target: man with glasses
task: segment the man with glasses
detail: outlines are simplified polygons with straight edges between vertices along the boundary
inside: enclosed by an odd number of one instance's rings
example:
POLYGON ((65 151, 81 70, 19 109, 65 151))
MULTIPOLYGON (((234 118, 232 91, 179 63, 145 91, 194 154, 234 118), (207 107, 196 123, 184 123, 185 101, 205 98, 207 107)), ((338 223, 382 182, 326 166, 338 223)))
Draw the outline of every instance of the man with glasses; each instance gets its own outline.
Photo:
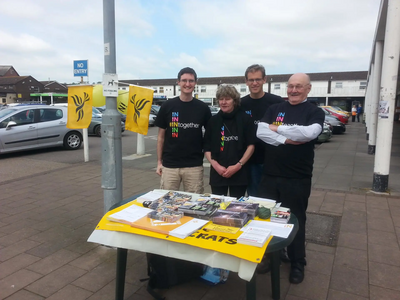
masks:
MULTIPOLYGON (((262 65, 255 64, 248 67, 245 72, 245 77, 246 83, 249 88, 250 94, 241 98, 241 105, 245 112, 251 116, 256 126, 260 120, 264 115, 268 107, 273 104, 283 102, 282 97, 264 92, 263 87, 267 80, 266 76, 265 69, 262 65)), ((253 196, 258 196, 258 187, 261 180, 264 157, 264 143, 257 138, 255 145, 255 150, 249 161, 249 176, 247 194, 253 196)))
POLYGON ((207 104, 193 97, 192 93, 195 87, 197 80, 197 74, 192 68, 186 67, 179 71, 177 83, 180 88, 180 95, 163 103, 158 113, 155 123, 159 128, 157 143, 157 157, 158 159, 156 173, 161 176, 161 189, 172 190, 179 190, 182 181, 184 191, 196 193, 203 193, 204 189, 203 180, 203 135, 202 128, 206 126, 208 121, 211 117, 211 112, 207 104))
POLYGON ((287 89, 288 101, 271 106, 258 124, 257 137, 266 143, 263 175, 260 186, 260 196, 281 202, 283 207, 288 207, 297 218, 299 223, 299 230, 293 241, 288 247, 288 253, 291 263, 291 271, 289 277, 289 281, 294 284, 302 283, 304 276, 304 267, 306 264, 305 239, 306 212, 311 191, 311 184, 314 156, 314 144, 323 127, 324 117, 323 111, 308 101, 307 96, 311 89, 310 77, 302 72, 290 76, 287 89))

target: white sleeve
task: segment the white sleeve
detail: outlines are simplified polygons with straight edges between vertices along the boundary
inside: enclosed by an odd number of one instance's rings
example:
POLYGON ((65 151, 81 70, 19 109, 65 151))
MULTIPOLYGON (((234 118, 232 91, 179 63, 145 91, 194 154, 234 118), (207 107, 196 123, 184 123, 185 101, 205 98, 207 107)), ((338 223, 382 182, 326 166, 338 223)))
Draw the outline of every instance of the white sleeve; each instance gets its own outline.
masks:
POLYGON ((268 144, 275 146, 277 146, 285 143, 286 139, 287 138, 278 133, 271 130, 268 123, 260 122, 259 122, 257 127, 257 131, 256 134, 259 139, 268 144))
POLYGON ((296 125, 290 126, 283 125, 279 126, 277 132, 282 135, 291 140, 298 142, 308 142, 317 138, 320 133, 322 132, 322 128, 320 124, 314 123, 314 124, 307 126, 296 125))

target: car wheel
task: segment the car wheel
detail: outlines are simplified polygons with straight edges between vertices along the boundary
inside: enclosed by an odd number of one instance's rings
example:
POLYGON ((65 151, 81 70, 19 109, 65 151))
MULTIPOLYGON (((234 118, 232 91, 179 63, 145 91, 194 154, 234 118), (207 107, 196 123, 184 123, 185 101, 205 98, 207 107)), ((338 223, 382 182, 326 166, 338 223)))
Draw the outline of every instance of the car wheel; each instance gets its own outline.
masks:
POLYGON ((95 135, 99 137, 101 137, 101 125, 97 125, 94 130, 95 135))
POLYGON ((64 148, 68 150, 76 150, 80 148, 82 143, 82 135, 78 132, 68 132, 64 138, 64 148))

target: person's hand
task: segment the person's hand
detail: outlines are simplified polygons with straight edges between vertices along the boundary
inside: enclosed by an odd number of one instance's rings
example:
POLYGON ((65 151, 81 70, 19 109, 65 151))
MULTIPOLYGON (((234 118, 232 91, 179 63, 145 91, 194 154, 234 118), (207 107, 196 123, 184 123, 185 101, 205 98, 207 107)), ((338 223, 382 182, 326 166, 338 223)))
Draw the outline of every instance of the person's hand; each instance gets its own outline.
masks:
POLYGON ((232 176, 241 169, 241 166, 238 162, 237 164, 229 166, 226 170, 222 175, 222 176, 226 178, 230 178, 232 176))
POLYGON ((288 139, 286 139, 285 144, 298 145, 304 144, 306 142, 299 142, 288 139))
POLYGON ((160 177, 162 174, 162 163, 158 163, 157 165, 156 172, 160 177))
POLYGON ((217 162, 215 160, 212 165, 213 167, 220 176, 224 176, 222 175, 226 172, 226 168, 222 166, 217 162))
POLYGON ((270 130, 276 132, 277 132, 278 128, 278 125, 276 125, 270 124, 269 127, 270 130))

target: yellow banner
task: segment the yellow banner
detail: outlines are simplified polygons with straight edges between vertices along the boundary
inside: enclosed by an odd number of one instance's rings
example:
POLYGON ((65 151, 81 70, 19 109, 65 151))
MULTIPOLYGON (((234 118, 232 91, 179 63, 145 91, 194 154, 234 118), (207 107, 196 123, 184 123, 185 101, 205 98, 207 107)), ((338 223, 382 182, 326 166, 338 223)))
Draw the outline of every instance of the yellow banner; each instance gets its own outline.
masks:
POLYGON ((151 89, 135 86, 130 86, 129 91, 127 114, 125 126, 126 129, 135 132, 145 135, 147 135, 149 122, 149 116, 150 114, 154 91, 151 89))
POLYGON ((242 234, 242 230, 235 233, 229 233, 221 232, 205 229, 201 229, 184 239, 182 239, 167 235, 147 230, 136 228, 126 224, 109 221, 106 217, 131 205, 135 205, 136 201, 132 201, 109 212, 105 215, 103 217, 97 226, 95 230, 104 230, 125 232, 152 237, 189 245, 216 251, 223 253, 228 254, 256 263, 260 263, 264 253, 272 237, 269 238, 262 248, 237 243, 237 238, 242 234))
POLYGON ((67 128, 74 129, 79 129, 88 128, 91 122, 92 116, 92 108, 93 90, 93 86, 89 86, 76 86, 68 87, 68 113, 67 128))

